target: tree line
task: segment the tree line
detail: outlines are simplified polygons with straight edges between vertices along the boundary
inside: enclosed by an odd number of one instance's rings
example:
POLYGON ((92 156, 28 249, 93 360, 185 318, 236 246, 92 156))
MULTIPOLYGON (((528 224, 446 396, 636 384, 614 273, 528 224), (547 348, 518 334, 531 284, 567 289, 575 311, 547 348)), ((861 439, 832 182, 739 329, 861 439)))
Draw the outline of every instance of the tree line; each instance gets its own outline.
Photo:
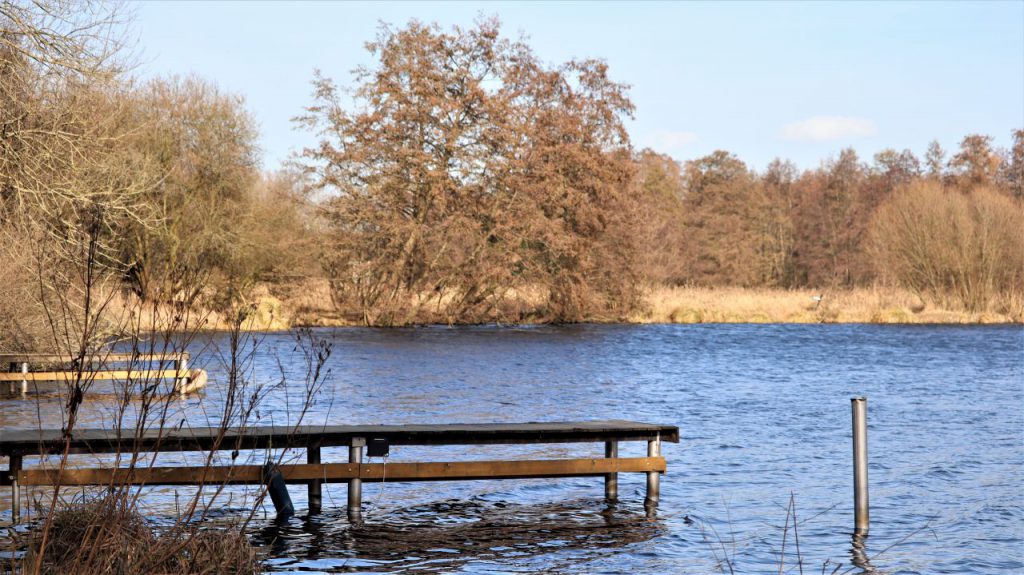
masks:
POLYGON ((655 203, 649 214, 657 221, 653 236, 662 249, 649 251, 648 276, 656 281, 684 285, 814 288, 851 287, 889 281, 947 303, 979 311, 1003 295, 1020 295, 1024 270, 1021 203, 1024 198, 1024 130, 1015 130, 1012 151, 995 149, 990 136, 967 135, 949 157, 935 141, 930 144, 924 163, 909 150, 882 150, 869 162, 862 161, 853 149, 847 149, 813 169, 799 171, 791 162, 775 159, 761 173, 751 169, 733 154, 722 151, 681 163, 647 149, 638 154, 640 188, 646 201, 655 203), (956 295, 954 285, 978 274, 971 295, 956 295))
POLYGON ((382 26, 367 47, 374 63, 358 70, 344 88, 318 73, 312 101, 295 122, 318 136, 318 144, 299 153, 285 169, 269 174, 260 166, 259 133, 243 99, 195 76, 137 80, 119 40, 119 5, 85 2, 0 2, 0 254, 9 270, 0 290, 0 314, 20 342, 45 331, 45 316, 32 312, 56 285, 67 286, 84 249, 126 297, 224 307, 239 302, 257 281, 313 276, 328 278, 336 307, 355 321, 373 325, 448 322, 618 320, 640 307, 649 285, 724 285, 826 288, 892 282, 936 300, 975 309, 1021 301, 1024 267, 1021 244, 1024 132, 1016 130, 1011 151, 995 149, 989 136, 969 135, 949 156, 934 142, 923 161, 908 151, 885 150, 866 163, 850 149, 808 171, 778 159, 759 173, 725 150, 681 163, 653 150, 634 150, 624 124, 634 111, 626 86, 613 80, 606 62, 590 59, 548 64, 523 39, 507 39, 494 19, 447 30, 415 21, 403 27, 382 26))
POLYGON ((317 77, 316 103, 299 120, 322 137, 319 145, 302 154, 310 185, 325 195, 325 264, 339 304, 366 323, 391 325, 430 321, 488 321, 620 319, 641 304, 641 291, 653 284, 831 289, 887 282, 913 290, 927 300, 972 310, 1020 308, 1024 285, 1024 190, 1024 130, 1014 130, 1012 150, 996 150, 989 135, 968 135, 951 155, 933 141, 923 162, 908 150, 883 150, 866 163, 850 148, 816 168, 800 171, 790 161, 776 160, 760 173, 726 150, 681 163, 650 149, 634 151, 623 124, 633 111, 626 87, 611 80, 603 61, 574 61, 552 66, 541 63, 524 42, 502 39, 498 21, 486 20, 467 30, 412 23, 401 29, 384 27, 368 48, 377 64, 357 71, 352 91, 343 92, 329 79, 317 77))

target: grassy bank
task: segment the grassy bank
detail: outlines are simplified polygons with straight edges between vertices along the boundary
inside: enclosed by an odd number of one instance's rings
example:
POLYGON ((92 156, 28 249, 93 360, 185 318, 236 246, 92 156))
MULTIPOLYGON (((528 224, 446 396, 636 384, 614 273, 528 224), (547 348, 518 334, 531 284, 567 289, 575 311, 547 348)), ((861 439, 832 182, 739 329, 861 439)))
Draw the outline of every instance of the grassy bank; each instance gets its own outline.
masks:
POLYGON ((860 288, 826 291, 741 288, 656 287, 647 292, 645 309, 630 317, 630 321, 637 323, 847 323, 914 324, 944 323, 965 324, 1018 323, 1024 321, 1024 311, 1019 302, 1001 305, 998 309, 980 312, 937 306, 908 291, 892 288, 860 288))
MULTIPOLYGON (((645 292, 642 307, 627 318, 628 323, 646 324, 657 323, 863 323, 886 324, 991 324, 1024 322, 1024 305, 1020 301, 995 304, 988 311, 976 312, 937 305, 923 300, 911 292, 894 288, 860 288, 824 291, 726 287, 718 288, 656 286, 645 292)), ((253 293, 253 329, 276 330, 300 326, 351 326, 359 324, 340 313, 333 304, 328 283, 324 280, 317 279, 290 284, 261 285, 253 293)), ((228 323, 216 313, 211 313, 206 325, 207 329, 221 329, 228 323)))

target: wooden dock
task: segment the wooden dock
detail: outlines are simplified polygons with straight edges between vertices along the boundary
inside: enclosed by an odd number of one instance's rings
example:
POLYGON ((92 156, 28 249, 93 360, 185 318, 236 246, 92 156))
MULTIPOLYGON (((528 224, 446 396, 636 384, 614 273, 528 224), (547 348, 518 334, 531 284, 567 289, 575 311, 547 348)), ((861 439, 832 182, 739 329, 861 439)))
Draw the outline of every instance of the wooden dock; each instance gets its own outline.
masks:
POLYGON ((0 372, 0 382, 8 382, 12 393, 27 394, 29 382, 60 382, 64 383, 78 381, 151 381, 168 380, 173 382, 173 391, 182 395, 193 392, 205 386, 207 379, 205 370, 188 368, 189 353, 185 352, 170 354, 101 353, 88 357, 92 365, 77 366, 78 358, 65 354, 35 353, 0 353, 0 365, 9 365, 9 372, 0 372), (71 366, 67 369, 42 371, 31 371, 29 367, 42 365, 49 366, 55 365, 71 366), (131 367, 121 369, 110 369, 111 364, 127 364, 131 367), (136 367, 144 364, 151 367, 141 369, 136 367), (105 369, 93 369, 96 364, 105 369), (173 367, 164 369, 165 364, 173 367))
POLYGON ((678 427, 610 419, 604 421, 499 424, 455 424, 268 427, 218 429, 210 428, 152 431, 136 436, 103 429, 77 429, 70 439, 63 438, 61 430, 0 430, 0 456, 9 456, 9 469, 0 476, 0 485, 12 486, 12 512, 16 521, 20 513, 20 486, 27 486, 267 484, 278 513, 289 513, 291 504, 284 484, 304 484, 308 488, 310 513, 321 511, 321 483, 343 482, 348 484, 348 515, 351 522, 361 522, 361 482, 386 481, 390 482, 578 477, 604 477, 606 499, 618 499, 618 473, 644 473, 647 477, 645 506, 651 514, 656 509, 660 491, 660 475, 666 471, 666 461, 661 455, 661 442, 679 442, 678 427), (67 468, 62 471, 50 468, 23 468, 23 458, 65 452, 76 454, 194 451, 268 449, 303 449, 308 463, 273 466, 245 465, 201 467, 67 468), (604 458, 435 462, 363 463, 363 456, 369 444, 369 454, 385 454, 390 445, 460 445, 581 443, 605 443, 604 458), (618 457, 619 442, 647 441, 647 457, 618 457), (348 447, 348 462, 321 463, 321 449, 325 447, 348 447))

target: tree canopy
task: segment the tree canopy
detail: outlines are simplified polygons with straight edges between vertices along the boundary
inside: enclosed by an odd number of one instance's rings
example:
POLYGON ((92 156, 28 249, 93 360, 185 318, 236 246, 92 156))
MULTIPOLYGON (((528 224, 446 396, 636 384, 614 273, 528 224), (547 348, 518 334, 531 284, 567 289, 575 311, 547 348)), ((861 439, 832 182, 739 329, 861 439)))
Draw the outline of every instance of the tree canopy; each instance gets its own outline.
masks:
POLYGON ((515 290, 540 289, 548 319, 570 321, 594 315, 617 316, 633 306, 636 274, 632 268, 629 218, 636 204, 626 189, 634 171, 628 136, 621 120, 633 111, 625 86, 610 80, 605 62, 585 59, 548 67, 539 61, 524 41, 502 38, 497 21, 485 19, 472 28, 447 31, 415 21, 401 29, 382 27, 376 40, 366 45, 377 65, 357 71, 348 107, 331 79, 316 77, 316 101, 299 121, 322 136, 318 146, 303 153, 316 187, 331 195, 324 208, 332 225, 327 267, 339 297, 357 300, 367 323, 401 324, 416 321, 424 306, 431 306, 444 317, 483 320, 501 319, 506 295, 515 290))

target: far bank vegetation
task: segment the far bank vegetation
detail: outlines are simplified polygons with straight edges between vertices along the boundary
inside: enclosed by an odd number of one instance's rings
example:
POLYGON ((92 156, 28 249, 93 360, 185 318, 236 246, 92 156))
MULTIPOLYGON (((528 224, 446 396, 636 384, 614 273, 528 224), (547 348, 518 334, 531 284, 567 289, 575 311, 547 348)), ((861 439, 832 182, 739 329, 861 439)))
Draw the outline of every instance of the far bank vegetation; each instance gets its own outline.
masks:
POLYGON ((317 135, 320 143, 298 154, 288 168, 269 174, 259 164, 259 133, 243 99, 195 76, 136 80, 103 26, 71 28, 61 37, 34 4, 4 2, 0 22, 0 254, 7 270, 0 288, 0 317, 10 328, 3 337, 6 348, 39 348, 47 332, 39 280, 61 250, 79 249, 65 240, 87 227, 118 292, 116 301, 200 302, 216 316, 243 305, 264 315, 306 323, 401 325, 434 323, 626 321, 743 321, 705 298, 789 298, 802 312, 775 313, 759 304, 746 321, 872 321, 874 316, 950 318, 933 312, 944 309, 974 318, 1024 320, 1024 130, 1013 130, 1011 150, 998 149, 988 135, 969 135, 949 154, 933 142, 923 160, 907 150, 884 150, 865 160, 850 148, 808 170, 780 159, 757 171, 727 150, 682 162, 653 150, 633 148, 624 124, 635 111, 627 88, 603 60, 545 63, 523 39, 506 38, 495 19, 449 30, 414 21, 403 27, 384 26, 367 46, 374 62, 340 84, 320 74, 313 76, 314 97, 295 123, 317 135), (831 312, 844 297, 859 293, 890 294, 857 318, 831 312))
POLYGON ((321 136, 320 144, 302 154, 308 184, 321 201, 323 264, 337 310, 350 321, 372 325, 478 322, 657 321, 744 321, 743 316, 667 306, 681 291, 705 289, 731 299, 740 287, 755 298, 783 291, 802 303, 802 314, 776 313, 770 304, 744 320, 803 321, 976 321, 1024 318, 1024 130, 1014 130, 1012 150, 995 149, 990 136, 968 135, 950 156, 933 141, 923 161, 908 150, 883 150, 864 162, 852 149, 803 172, 786 160, 775 160, 760 173, 726 150, 681 163, 654 150, 633 150, 622 123, 634 112, 626 90, 600 60, 543 65, 524 42, 503 39, 497 21, 483 21, 473 28, 446 30, 415 22, 402 29, 384 27, 368 47, 377 64, 356 73, 347 91, 320 75, 315 80, 316 100, 298 121, 321 136), (840 315, 835 306, 871 300, 876 304, 840 315), (865 290, 888 297, 864 297, 865 290))

